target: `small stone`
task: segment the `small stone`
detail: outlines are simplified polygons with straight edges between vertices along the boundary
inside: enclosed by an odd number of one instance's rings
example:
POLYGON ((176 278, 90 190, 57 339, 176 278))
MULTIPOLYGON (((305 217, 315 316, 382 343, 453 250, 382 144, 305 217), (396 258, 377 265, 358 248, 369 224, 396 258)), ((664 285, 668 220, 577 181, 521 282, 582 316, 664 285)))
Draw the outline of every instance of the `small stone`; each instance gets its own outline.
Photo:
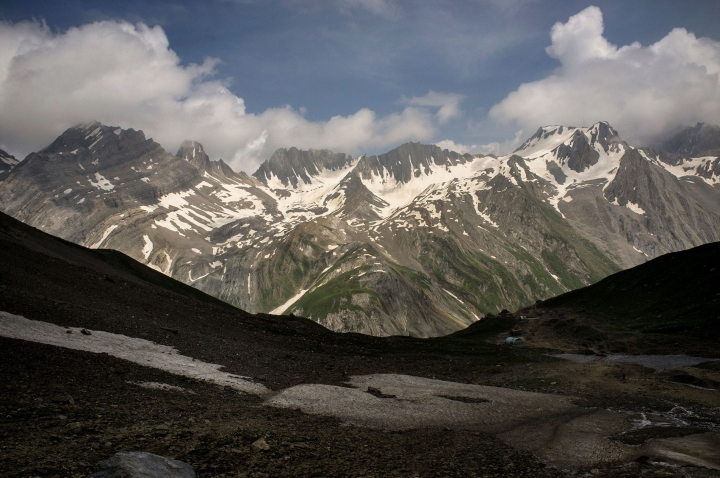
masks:
POLYGON ((549 384, 551 385, 556 385, 557 383, 558 382, 554 381, 549 384))
POLYGON ((593 475, 598 475, 600 474, 600 470, 596 468, 591 470, 590 469, 590 473, 593 475))
POLYGON ((67 335, 68 334, 72 334, 72 330, 68 330, 70 329, 66 330, 67 335))
POLYGON ((81 329, 81 334, 88 336, 92 335, 91 332, 86 329, 81 329))
POLYGON ((260 438, 251 444, 251 446, 254 450, 258 452, 261 451, 267 451, 271 448, 270 447, 267 443, 264 438, 260 438))

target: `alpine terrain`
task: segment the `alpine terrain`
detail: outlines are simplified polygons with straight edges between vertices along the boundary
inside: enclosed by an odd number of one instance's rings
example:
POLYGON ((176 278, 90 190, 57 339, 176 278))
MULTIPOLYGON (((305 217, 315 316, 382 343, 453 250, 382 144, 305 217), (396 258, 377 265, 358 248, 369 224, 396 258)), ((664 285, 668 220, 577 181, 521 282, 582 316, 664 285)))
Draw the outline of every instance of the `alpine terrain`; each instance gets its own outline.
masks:
POLYGON ((513 153, 502 157, 460 154, 431 145, 406 143, 382 155, 354 157, 325 150, 279 149, 250 176, 209 158, 201 144, 187 140, 174 156, 140 131, 93 123, 70 128, 45 149, 31 154, 16 166, 13 157, 2 156, 0 207, 8 214, 43 231, 87 247, 115 249, 163 273, 251 313, 292 314, 307 317, 332 330, 384 335, 440 336, 462 329, 486 315, 519 308, 596 282, 613 273, 664 254, 720 240, 720 128, 703 124, 683 131, 657 148, 638 148, 629 146, 610 125, 602 121, 590 127, 543 126, 513 153))
POLYGON ((450 336, 428 339, 334 333, 307 319, 247 313, 112 250, 92 250, 48 235, 0 212, 0 477, 86 478, 90 476, 315 477, 421 476, 426 477, 635 477, 702 478, 720 475, 720 414, 717 407, 720 384, 720 296, 715 285, 720 278, 720 242, 662 256, 588 286, 515 312, 489 316, 450 336), (169 473, 97 472, 127 454, 147 452, 172 459, 169 473), (506 345, 507 336, 523 339, 518 345, 506 345), (180 475, 179 467, 195 470, 180 475))

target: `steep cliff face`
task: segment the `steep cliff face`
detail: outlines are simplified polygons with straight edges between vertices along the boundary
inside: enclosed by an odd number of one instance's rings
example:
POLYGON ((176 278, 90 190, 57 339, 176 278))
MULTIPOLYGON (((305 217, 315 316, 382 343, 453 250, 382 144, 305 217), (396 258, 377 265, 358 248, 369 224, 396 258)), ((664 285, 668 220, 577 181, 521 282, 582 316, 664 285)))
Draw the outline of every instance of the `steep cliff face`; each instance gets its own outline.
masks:
POLYGON ((720 171, 717 156, 695 157, 626 145, 611 126, 602 122, 587 128, 544 126, 512 154, 503 157, 462 155, 430 145, 408 143, 382 155, 357 158, 324 150, 279 150, 252 175, 236 173, 221 161, 211 161, 198 142, 184 142, 174 157, 140 132, 93 124, 70 129, 44 151, 30 155, 0 182, 0 203, 5 212, 46 231, 84 245, 117 249, 161 271, 249 311, 304 315, 332 329, 382 335, 396 334, 434 336, 449 333, 504 308, 511 309, 598 281, 611 273, 665 253, 720 240, 720 171))

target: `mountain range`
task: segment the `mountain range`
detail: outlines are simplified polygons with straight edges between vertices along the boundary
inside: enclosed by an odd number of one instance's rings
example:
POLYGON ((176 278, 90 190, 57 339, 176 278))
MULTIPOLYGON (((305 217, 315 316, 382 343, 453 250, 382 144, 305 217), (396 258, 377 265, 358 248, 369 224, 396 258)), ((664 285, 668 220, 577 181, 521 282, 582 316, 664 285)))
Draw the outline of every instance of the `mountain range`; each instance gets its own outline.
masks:
POLYGON ((0 207, 8 214, 45 232, 88 247, 115 249, 167 275, 247 311, 304 316, 336 331, 384 335, 440 336, 464 328, 487 314, 517 308, 597 282, 610 274, 664 254, 720 240, 720 127, 700 124, 686 129, 655 148, 639 148, 628 145, 608 123, 600 122, 590 127, 545 126, 512 153, 503 157, 463 154, 412 142, 380 155, 355 157, 326 150, 279 149, 251 175, 235 172, 221 160, 211 160, 198 142, 186 141, 174 156, 139 131, 92 123, 70 128, 46 148, 19 161, 0 151, 0 207))

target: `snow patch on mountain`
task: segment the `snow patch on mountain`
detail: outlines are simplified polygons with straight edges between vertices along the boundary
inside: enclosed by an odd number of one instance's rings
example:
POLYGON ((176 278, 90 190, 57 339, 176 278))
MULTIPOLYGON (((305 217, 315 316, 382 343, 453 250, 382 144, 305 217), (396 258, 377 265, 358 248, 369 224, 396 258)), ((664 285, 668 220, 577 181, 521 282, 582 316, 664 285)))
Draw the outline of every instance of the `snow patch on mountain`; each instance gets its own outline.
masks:
POLYGON ((88 247, 92 249, 96 249, 100 247, 105 241, 113 231, 119 227, 117 224, 113 224, 106 229, 99 240, 88 247))

